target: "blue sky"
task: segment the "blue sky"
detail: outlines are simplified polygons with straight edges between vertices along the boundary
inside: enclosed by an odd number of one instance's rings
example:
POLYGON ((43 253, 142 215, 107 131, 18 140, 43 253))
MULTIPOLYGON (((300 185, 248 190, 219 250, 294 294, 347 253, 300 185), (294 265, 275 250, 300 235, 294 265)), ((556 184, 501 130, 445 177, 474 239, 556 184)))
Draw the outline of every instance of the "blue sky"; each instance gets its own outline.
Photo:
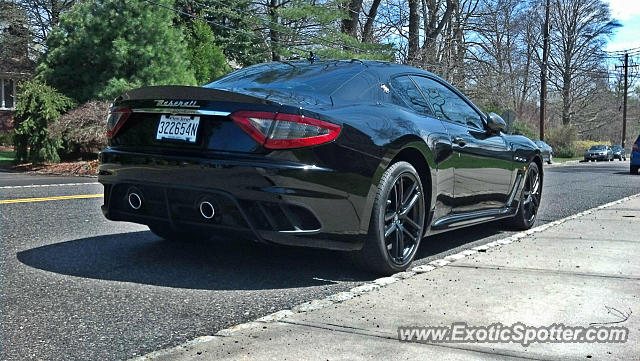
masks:
POLYGON ((640 1, 636 0, 606 0, 610 5, 611 13, 614 18, 621 22, 623 27, 618 29, 608 44, 606 50, 610 51, 621 50, 640 47, 640 1))

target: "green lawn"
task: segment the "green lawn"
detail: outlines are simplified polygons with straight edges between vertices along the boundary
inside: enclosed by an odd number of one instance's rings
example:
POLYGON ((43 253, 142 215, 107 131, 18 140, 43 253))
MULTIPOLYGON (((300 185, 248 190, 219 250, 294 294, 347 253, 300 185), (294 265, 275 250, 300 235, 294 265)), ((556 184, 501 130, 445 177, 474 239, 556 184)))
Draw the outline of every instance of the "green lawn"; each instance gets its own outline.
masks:
POLYGON ((0 168, 5 168, 13 164, 15 157, 15 151, 0 151, 0 168))

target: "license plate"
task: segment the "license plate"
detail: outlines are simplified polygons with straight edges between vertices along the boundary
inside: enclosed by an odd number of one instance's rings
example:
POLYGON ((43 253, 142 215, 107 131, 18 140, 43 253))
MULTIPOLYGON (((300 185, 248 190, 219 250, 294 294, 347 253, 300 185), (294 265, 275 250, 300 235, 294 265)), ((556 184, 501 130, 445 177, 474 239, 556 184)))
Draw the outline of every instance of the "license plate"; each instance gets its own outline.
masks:
POLYGON ((192 143, 196 142, 197 133, 200 117, 196 116, 165 115, 164 115, 162 115, 157 129, 156 139, 159 140, 167 139, 176 140, 180 140, 192 143))

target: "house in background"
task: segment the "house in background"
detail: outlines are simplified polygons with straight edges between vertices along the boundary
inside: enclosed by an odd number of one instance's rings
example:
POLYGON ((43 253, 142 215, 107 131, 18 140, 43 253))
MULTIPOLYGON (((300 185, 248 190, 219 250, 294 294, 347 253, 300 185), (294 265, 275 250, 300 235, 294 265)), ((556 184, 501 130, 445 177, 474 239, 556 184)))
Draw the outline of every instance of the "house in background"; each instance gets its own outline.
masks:
POLYGON ((34 70, 36 57, 30 46, 31 42, 31 34, 27 25, 25 9, 14 2, 0 1, 0 45, 0 134, 5 134, 13 128, 13 117, 16 106, 16 95, 22 80, 26 80, 34 70))
POLYGON ((29 76, 25 73, 9 72, 0 72, 0 134, 5 134, 11 131, 13 127, 13 115, 15 110, 17 89, 19 81, 29 76))

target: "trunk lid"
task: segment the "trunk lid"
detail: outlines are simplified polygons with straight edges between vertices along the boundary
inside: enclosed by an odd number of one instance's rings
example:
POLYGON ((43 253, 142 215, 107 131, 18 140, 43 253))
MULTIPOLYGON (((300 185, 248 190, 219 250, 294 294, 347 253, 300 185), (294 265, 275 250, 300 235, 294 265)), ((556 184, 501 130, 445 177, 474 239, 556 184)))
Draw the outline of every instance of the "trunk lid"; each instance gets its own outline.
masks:
POLYGON ((270 112, 278 112, 282 107, 281 103, 253 96, 222 90, 200 87, 178 86, 157 86, 137 89, 127 92, 115 100, 114 107, 127 107, 132 112, 109 143, 113 148, 132 148, 143 151, 171 150, 184 152, 195 151, 221 151, 251 153, 263 152, 263 147, 236 125, 228 115, 238 110, 248 110, 270 112))

